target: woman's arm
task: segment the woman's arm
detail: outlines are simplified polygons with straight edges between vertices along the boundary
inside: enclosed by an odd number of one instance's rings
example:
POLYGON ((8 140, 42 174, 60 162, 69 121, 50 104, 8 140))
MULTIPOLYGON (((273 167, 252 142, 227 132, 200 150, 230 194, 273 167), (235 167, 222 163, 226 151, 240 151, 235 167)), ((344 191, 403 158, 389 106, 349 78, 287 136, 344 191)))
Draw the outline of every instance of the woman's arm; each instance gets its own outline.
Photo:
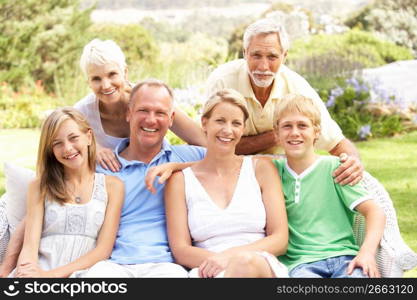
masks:
POLYGON ((69 277, 73 272, 91 267, 98 262, 107 258, 110 257, 114 244, 119 225, 122 206, 124 201, 124 185, 122 181, 116 177, 112 176, 106 176, 106 187, 108 195, 108 200, 105 217, 97 239, 96 246, 95 248, 76 260, 68 264, 49 271, 48 277, 69 277))
POLYGON ((198 267, 205 259, 214 254, 214 253, 204 249, 193 246, 188 225, 187 207, 186 204, 184 186, 184 178, 182 172, 177 172, 171 176, 165 187, 165 203, 167 226, 169 244, 175 259, 177 263, 190 268, 198 267))
POLYGON ((38 259, 38 253, 40 240, 42 231, 44 211, 44 199, 41 198, 40 187, 40 179, 36 179, 29 184, 27 196, 27 211, 24 238, 22 250, 19 256, 16 273, 17 278, 25 275, 20 271, 24 265, 31 264, 37 265, 38 259))
POLYGON ((355 209, 365 217, 365 223, 366 225, 364 242, 361 246, 357 255, 350 263, 347 270, 350 275, 355 267, 361 267, 364 273, 370 277, 381 277, 377 267, 375 258, 376 252, 384 231, 386 217, 382 209, 372 200, 368 200, 359 204, 355 209))
POLYGON ((270 159, 261 159, 253 158, 257 161, 255 171, 256 177, 261 189, 263 202, 265 207, 266 215, 266 237, 244 246, 231 248, 225 251, 226 253, 233 254, 244 250, 247 251, 266 251, 274 255, 280 255, 285 253, 288 245, 288 225, 285 205, 280 178, 277 170, 270 159))
POLYGON ((202 128, 185 113, 178 108, 175 108, 175 115, 173 124, 170 129, 179 137, 187 143, 191 145, 206 146, 206 138, 202 128))

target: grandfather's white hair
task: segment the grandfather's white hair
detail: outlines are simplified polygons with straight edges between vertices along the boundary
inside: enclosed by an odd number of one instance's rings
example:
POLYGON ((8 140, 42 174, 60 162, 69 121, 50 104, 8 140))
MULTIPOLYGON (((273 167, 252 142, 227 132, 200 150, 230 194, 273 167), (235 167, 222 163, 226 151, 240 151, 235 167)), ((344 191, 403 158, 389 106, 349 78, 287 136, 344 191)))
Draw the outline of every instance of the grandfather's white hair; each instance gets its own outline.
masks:
POLYGON ((288 50, 290 46, 288 35, 284 27, 280 24, 270 18, 265 18, 257 21, 249 25, 246 29, 243 38, 243 45, 245 52, 246 52, 250 43, 252 38, 257 35, 261 34, 265 34, 276 33, 278 37, 283 53, 288 50))
POLYGON ((125 56, 121 49, 115 42, 111 40, 107 40, 93 39, 84 47, 83 52, 80 59, 80 66, 85 75, 88 76, 87 71, 88 66, 92 64, 101 65, 111 62, 116 63, 120 68, 123 76, 124 75, 126 64, 125 56))

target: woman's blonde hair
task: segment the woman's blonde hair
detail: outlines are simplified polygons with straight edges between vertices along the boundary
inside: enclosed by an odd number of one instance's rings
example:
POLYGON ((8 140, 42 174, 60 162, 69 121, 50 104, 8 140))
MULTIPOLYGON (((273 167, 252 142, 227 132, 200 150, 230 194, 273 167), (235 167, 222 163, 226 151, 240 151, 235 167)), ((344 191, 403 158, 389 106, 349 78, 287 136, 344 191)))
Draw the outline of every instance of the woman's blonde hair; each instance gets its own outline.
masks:
POLYGON ((241 109, 244 115, 244 123, 249 118, 249 114, 246 101, 242 95, 238 92, 232 89, 222 89, 213 94, 207 101, 203 107, 202 118, 210 118, 212 112, 215 106, 221 103, 226 102, 235 105, 241 109))
POLYGON ((86 134, 90 131, 91 133, 91 142, 88 148, 88 164, 89 170, 93 172, 95 171, 96 151, 96 145, 94 135, 91 127, 82 114, 72 107, 63 107, 55 110, 43 122, 39 144, 37 160, 37 176, 40 180, 40 188, 42 197, 45 198, 63 203, 70 198, 70 196, 65 186, 64 177, 64 170, 63 166, 56 158, 53 152, 53 148, 52 144, 61 125, 68 120, 73 120, 79 127, 80 131, 86 134))
POLYGON ((319 132, 320 130, 321 119, 321 115, 318 107, 314 104, 313 100, 307 97, 301 95, 293 94, 287 94, 278 102, 275 108, 274 115, 274 128, 277 128, 279 122, 283 115, 289 112, 292 113, 299 113, 305 116, 310 119, 312 123, 315 130, 319 132))

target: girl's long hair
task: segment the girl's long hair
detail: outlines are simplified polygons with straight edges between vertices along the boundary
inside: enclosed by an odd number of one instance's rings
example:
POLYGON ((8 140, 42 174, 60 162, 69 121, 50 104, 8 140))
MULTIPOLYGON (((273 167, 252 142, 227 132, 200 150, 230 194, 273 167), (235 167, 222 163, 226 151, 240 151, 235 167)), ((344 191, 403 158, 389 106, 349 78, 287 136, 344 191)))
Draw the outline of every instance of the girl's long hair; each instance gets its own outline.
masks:
POLYGON ((71 197, 66 188, 64 178, 64 167, 55 157, 53 152, 52 143, 59 129, 64 122, 68 120, 73 120, 78 124, 80 131, 86 134, 90 131, 92 136, 91 143, 88 147, 88 167, 90 171, 95 172, 96 150, 96 145, 93 131, 89 124, 80 112, 71 107, 65 107, 54 110, 45 120, 42 126, 37 159, 37 168, 36 170, 37 176, 40 180, 40 191, 43 198, 63 203, 71 197))

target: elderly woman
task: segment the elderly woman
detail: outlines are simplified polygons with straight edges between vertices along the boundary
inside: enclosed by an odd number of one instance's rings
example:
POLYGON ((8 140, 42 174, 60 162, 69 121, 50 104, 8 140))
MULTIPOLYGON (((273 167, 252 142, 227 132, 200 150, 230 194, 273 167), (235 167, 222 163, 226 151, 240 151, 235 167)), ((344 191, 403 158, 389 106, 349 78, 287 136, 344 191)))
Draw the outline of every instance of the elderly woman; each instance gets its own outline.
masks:
MULTIPOLYGON (((93 128, 97 141, 97 162, 101 164, 104 168, 114 171, 118 171, 120 166, 113 152, 113 150, 122 138, 129 136, 129 126, 126 120, 126 113, 131 85, 128 80, 128 71, 124 55, 120 47, 113 41, 109 40, 103 41, 98 39, 94 39, 85 46, 80 61, 81 68, 86 76, 88 84, 93 92, 76 103, 74 107, 83 113, 93 128)), ((196 123, 183 112, 177 108, 175 111, 175 118, 171 130, 189 144, 198 145, 205 145, 205 139, 201 129, 196 123)))

